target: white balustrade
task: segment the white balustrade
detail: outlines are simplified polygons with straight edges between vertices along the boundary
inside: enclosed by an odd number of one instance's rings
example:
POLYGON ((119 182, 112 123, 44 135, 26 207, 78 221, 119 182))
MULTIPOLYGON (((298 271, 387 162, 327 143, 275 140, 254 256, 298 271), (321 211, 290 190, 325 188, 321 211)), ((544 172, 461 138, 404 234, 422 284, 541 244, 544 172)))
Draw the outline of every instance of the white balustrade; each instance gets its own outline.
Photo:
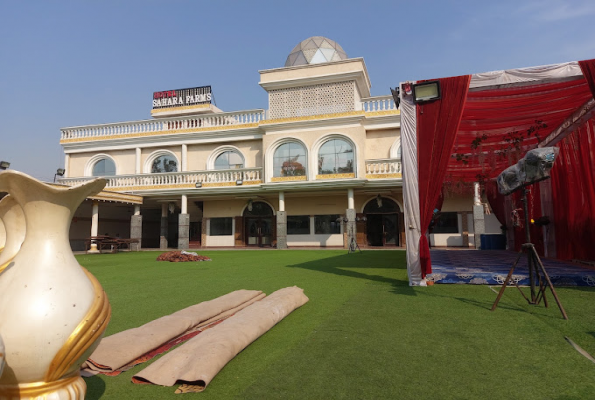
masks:
POLYGON ((366 174, 381 175, 386 175, 387 177, 392 174, 402 174, 402 164, 400 159, 379 159, 377 160, 366 160, 366 174))
POLYGON ((257 123, 265 118, 265 112, 261 109, 254 110, 224 113, 219 113, 182 117, 157 119, 86 126, 65 128, 61 129, 61 140, 76 139, 88 139, 118 135, 151 133, 163 131, 172 131, 198 128, 213 127, 222 127, 223 129, 227 126, 257 123))
MULTIPOLYGON (((136 187, 141 190, 160 189, 160 187, 181 185, 193 185, 197 183, 207 184, 212 183, 234 183, 239 180, 245 182, 253 182, 261 180, 262 168, 250 168, 248 169, 220 170, 212 171, 182 172, 161 173, 130 175, 123 175, 104 177, 107 181, 105 189, 118 191, 120 189, 136 190, 129 188, 136 187)), ((69 178, 59 179, 59 183, 71 186, 79 185, 95 178, 89 177, 87 178, 69 178)))
POLYGON ((366 112, 386 111, 391 110, 396 110, 397 108, 395 104, 393 96, 387 95, 389 96, 381 96, 366 98, 361 99, 362 105, 362 110, 366 112))

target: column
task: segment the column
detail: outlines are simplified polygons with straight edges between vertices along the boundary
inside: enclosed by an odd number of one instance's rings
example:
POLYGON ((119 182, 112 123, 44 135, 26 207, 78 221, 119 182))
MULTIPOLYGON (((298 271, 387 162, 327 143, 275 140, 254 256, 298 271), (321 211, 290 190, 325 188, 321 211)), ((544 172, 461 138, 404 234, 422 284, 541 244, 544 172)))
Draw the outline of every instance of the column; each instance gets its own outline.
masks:
POLYGON ((182 144, 181 159, 181 172, 183 172, 187 171, 187 146, 186 144, 182 144))
MULTIPOLYGON (((98 236, 98 222, 99 202, 95 199, 92 204, 92 209, 91 232, 91 237, 95 237, 98 236)), ((99 253, 99 250, 97 248, 97 243, 94 241, 92 241, 88 253, 99 253)))
POLYGON ((130 238, 138 240, 138 243, 130 243, 130 249, 138 252, 141 248, 142 236, 142 215, 140 215, 140 205, 134 205, 134 215, 131 216, 131 225, 130 238))
POLYGON ((356 212, 354 202, 354 189, 349 187, 348 192, 348 207, 346 210, 346 214, 347 222, 345 222, 346 235, 343 236, 346 238, 346 243, 344 243, 344 248, 350 248, 350 244, 356 244, 356 212))
POLYGON ((139 174, 142 172, 141 165, 141 150, 140 148, 136 148, 135 163, 135 174, 139 174))
POLYGON ((178 217, 178 249, 184 250, 189 248, 189 215, 187 212, 187 196, 182 194, 181 203, 181 212, 178 217))
POLYGON ((279 192, 279 210, 277 213, 277 249, 287 249, 287 217, 285 209, 285 203, 284 192, 279 192))
POLYGON ((481 203, 479 183, 475 182, 474 185, 474 197, 473 214, 474 230, 474 234, 475 248, 480 250, 481 246, 481 235, 485 233, 484 208, 481 203))
POLYGON ((168 204, 166 203, 162 203, 161 223, 160 236, 160 249, 167 249, 168 247, 168 204))
POLYGON ((70 170, 69 161, 70 157, 69 154, 65 154, 64 165, 65 172, 63 177, 66 178, 69 176, 69 168, 70 170))

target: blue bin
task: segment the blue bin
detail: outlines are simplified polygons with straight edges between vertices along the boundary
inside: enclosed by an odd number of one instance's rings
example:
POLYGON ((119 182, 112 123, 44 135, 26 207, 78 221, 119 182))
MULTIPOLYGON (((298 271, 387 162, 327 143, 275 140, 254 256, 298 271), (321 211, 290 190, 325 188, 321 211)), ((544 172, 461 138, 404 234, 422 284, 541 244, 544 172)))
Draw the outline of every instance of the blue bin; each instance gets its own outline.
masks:
POLYGON ((501 234, 480 234, 480 244, 481 250, 502 250, 506 249, 506 236, 501 234))

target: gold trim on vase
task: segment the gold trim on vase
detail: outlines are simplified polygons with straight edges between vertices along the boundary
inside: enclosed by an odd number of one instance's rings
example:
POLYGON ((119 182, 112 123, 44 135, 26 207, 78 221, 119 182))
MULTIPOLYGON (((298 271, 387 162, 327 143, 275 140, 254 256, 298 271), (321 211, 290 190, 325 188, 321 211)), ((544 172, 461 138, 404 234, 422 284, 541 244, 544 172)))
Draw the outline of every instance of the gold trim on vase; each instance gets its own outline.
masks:
POLYGON ((13 260, 15 258, 13 257, 9 260, 5 263, 6 264, 0 265, 0 273, 2 273, 9 265, 13 260))
POLYGON ((297 181, 306 181, 307 179, 308 178, 304 175, 300 176, 293 176, 277 177, 273 177, 271 178, 271 182, 278 182, 297 181))
POLYGON ((328 174, 316 175, 316 179, 318 180, 333 179, 342 179, 355 178, 355 173, 340 173, 338 174, 328 174))
POLYGON ((15 385, 0 385, 0 399, 41 399, 54 398, 78 400, 83 400, 85 396, 87 386, 84 380, 79 376, 77 371, 77 375, 49 382, 42 382, 26 383, 15 385), (68 393, 68 398, 63 395, 68 393), (63 391, 61 396, 59 392, 63 391))
POLYGON ((56 381, 68 372, 68 370, 85 352, 90 347, 99 339, 105 330, 111 317, 111 307, 106 294, 98 280, 86 269, 81 267, 93 285, 95 298, 89 310, 51 362, 45 377, 46 382, 56 381))

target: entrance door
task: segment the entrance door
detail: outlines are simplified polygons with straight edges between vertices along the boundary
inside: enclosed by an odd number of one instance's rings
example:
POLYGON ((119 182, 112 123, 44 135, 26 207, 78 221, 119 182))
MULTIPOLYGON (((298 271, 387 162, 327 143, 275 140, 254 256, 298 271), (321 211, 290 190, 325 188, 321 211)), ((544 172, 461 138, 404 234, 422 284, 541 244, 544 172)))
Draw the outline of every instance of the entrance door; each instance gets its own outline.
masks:
POLYGON ((364 208, 364 213, 367 220, 366 224, 367 240, 369 246, 400 246, 399 236, 399 231, 398 214, 400 211, 398 204, 389 198, 378 196, 376 198, 369 201, 364 208))
POLYGON ((266 246, 271 246, 274 239, 274 216, 272 208, 267 203, 259 201, 254 202, 250 201, 249 205, 243 212, 245 232, 245 244, 248 246, 257 246, 261 247, 266 246))
POLYGON ((366 226, 368 246, 399 246, 399 241, 398 218, 397 214, 366 214, 367 222, 367 228, 366 226))
POLYGON ((262 247, 271 245, 273 239, 272 218, 270 217, 248 217, 246 220, 246 226, 247 246, 257 246, 262 247))
POLYGON ((382 215, 383 239, 383 245, 387 245, 398 246, 399 242, 398 218, 397 214, 389 214, 387 215, 382 215))

